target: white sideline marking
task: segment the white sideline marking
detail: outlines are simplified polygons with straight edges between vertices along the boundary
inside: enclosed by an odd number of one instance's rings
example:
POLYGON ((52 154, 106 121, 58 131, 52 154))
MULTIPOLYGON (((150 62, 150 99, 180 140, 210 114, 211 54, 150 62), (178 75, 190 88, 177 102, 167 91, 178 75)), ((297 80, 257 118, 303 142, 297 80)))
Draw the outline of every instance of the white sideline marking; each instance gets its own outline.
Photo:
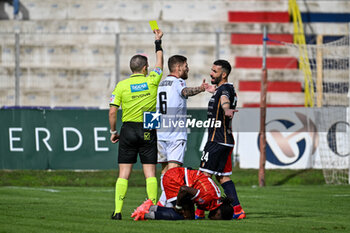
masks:
MULTIPOLYGON (((52 189, 38 188, 32 187, 14 186, 3 186, 5 187, 0 187, 0 189, 2 188, 19 189, 33 190, 49 192, 55 193, 56 192, 61 192, 60 190, 52 189)), ((102 189, 104 188, 98 189, 92 188, 89 188, 83 192, 113 192, 116 191, 112 188, 102 189)), ((67 191, 66 189, 65 191, 67 191)))
POLYGON ((350 195, 350 194, 336 194, 332 196, 339 197, 349 197, 350 195))
POLYGON ((54 192, 61 192, 59 190, 51 189, 37 189, 41 191, 54 192))
POLYGON ((96 189, 92 189, 90 190, 86 190, 86 192, 113 192, 116 190, 112 189, 104 190, 96 189))
POLYGON ((21 189, 31 190, 35 190, 49 192, 54 192, 52 193, 56 192, 60 192, 59 190, 51 189, 36 188, 28 187, 12 186, 6 186, 6 188, 21 189))

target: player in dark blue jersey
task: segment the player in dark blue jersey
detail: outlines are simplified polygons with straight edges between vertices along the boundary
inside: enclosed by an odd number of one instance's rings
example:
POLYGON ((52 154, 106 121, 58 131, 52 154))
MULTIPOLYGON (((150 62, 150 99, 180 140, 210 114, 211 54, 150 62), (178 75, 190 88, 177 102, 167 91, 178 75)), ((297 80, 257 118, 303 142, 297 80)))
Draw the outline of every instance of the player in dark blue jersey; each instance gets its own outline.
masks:
POLYGON ((232 134, 231 125, 232 121, 231 110, 234 110, 236 108, 237 98, 236 93, 232 84, 226 82, 219 86, 214 93, 209 102, 208 107, 208 119, 213 119, 221 122, 221 127, 217 128, 218 127, 212 127, 208 128, 209 138, 208 136, 208 141, 222 144, 227 145, 233 147, 234 145, 234 139, 232 134), (221 106, 224 105, 225 109, 221 106))
MULTIPOLYGON (((241 206, 236 191, 235 186, 230 177, 232 173, 232 161, 231 156, 234 145, 234 141, 231 124, 237 103, 237 96, 234 88, 232 84, 228 83, 228 77, 231 71, 231 66, 227 60, 218 60, 213 63, 210 74, 211 78, 211 83, 217 87, 209 101, 208 108, 208 119, 221 122, 220 127, 216 127, 217 125, 208 128, 208 140, 205 146, 201 159, 200 170, 209 176, 215 175, 217 179, 223 188, 226 196, 234 200, 234 219, 242 219, 246 217, 246 215, 241 206)), ((201 218, 205 215, 203 212, 197 209, 196 213, 196 217, 201 218)))

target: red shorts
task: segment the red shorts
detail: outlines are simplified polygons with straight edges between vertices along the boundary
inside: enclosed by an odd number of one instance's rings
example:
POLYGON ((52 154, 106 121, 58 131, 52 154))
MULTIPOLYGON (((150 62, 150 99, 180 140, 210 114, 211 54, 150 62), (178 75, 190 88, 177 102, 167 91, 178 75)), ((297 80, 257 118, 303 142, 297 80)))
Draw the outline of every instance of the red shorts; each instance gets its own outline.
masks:
POLYGON ((167 171, 164 175, 162 181, 163 186, 166 197, 169 203, 170 202, 176 200, 180 187, 185 185, 185 179, 184 181, 185 174, 184 170, 186 170, 182 167, 176 167, 178 168, 173 168, 167 171))
POLYGON ((220 190, 213 180, 201 172, 197 170, 193 170, 181 167, 177 167, 169 170, 165 173, 162 180, 162 184, 165 194, 167 201, 171 202, 176 200, 180 187, 185 186, 191 187, 198 190, 197 194, 192 199, 197 206, 204 210, 212 210, 216 208, 221 204, 220 199, 221 195, 220 190))

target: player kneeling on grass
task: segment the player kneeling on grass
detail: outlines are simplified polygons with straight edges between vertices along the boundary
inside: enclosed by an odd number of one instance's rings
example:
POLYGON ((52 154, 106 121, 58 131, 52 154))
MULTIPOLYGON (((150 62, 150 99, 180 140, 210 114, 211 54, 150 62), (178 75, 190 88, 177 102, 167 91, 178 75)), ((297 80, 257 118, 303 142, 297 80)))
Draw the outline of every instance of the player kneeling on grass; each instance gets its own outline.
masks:
POLYGON ((216 220, 227 220, 232 219, 233 211, 232 204, 232 200, 228 198, 221 198, 220 190, 213 180, 199 171, 181 167, 169 169, 165 174, 162 180, 162 187, 165 193, 167 201, 167 204, 172 204, 176 206, 170 207, 153 206, 151 201, 148 200, 136 209, 132 215, 136 220, 153 219, 177 220, 190 219, 195 219, 194 208, 194 203, 199 209, 210 211, 209 215, 209 219, 216 220))
MULTIPOLYGON (((148 199, 134 211, 131 217, 133 217, 135 221, 151 219, 156 220, 195 220, 194 205, 193 201, 184 202, 182 206, 168 207, 164 207, 156 205, 153 205, 152 200, 148 199)), ((221 204, 219 207, 209 212, 208 218, 211 220, 231 220, 233 212, 232 204, 232 200, 227 197, 220 199, 221 204)))

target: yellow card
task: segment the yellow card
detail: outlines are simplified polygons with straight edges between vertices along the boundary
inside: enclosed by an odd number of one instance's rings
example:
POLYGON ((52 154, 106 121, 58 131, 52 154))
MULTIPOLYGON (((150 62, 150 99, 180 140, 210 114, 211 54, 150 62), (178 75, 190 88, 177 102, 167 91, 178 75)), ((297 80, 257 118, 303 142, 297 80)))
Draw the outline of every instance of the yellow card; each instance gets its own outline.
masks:
POLYGON ((155 20, 151 21, 149 21, 150 26, 152 30, 152 31, 160 28, 158 26, 157 24, 157 21, 155 20))

